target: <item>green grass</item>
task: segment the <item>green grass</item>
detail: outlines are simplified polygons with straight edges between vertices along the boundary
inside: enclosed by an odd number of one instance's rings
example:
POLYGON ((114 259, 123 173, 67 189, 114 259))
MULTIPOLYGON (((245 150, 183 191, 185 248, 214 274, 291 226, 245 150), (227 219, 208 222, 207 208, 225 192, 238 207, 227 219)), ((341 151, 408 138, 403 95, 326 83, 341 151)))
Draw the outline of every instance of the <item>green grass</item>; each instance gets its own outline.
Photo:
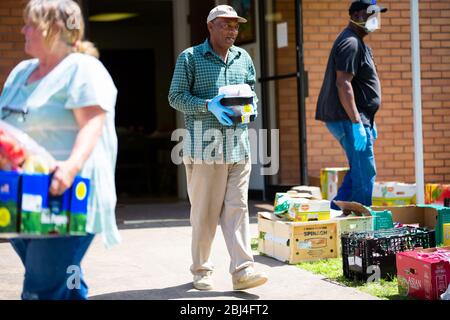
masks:
MULTIPOLYGON (((364 283, 366 282, 357 282, 346 279, 343 275, 342 258, 337 258, 333 259, 329 259, 300 263, 296 265, 297 267, 322 276, 329 281, 337 284, 355 288, 356 289, 381 299, 390 300, 405 300, 412 299, 399 294, 397 278, 395 277, 390 281, 384 280, 382 279, 378 282, 364 283)), ((253 251, 258 251, 258 239, 254 237, 251 241, 251 247, 253 251)))
POLYGON ((295 265, 300 268, 322 276, 328 280, 348 287, 352 287, 364 292, 382 299, 391 300, 406 300, 410 298, 398 294, 398 285, 396 276, 392 281, 387 281, 382 279, 378 282, 364 283, 366 282, 357 282, 346 279, 343 275, 342 258, 337 258, 333 259, 321 260, 310 262, 305 262, 295 265))

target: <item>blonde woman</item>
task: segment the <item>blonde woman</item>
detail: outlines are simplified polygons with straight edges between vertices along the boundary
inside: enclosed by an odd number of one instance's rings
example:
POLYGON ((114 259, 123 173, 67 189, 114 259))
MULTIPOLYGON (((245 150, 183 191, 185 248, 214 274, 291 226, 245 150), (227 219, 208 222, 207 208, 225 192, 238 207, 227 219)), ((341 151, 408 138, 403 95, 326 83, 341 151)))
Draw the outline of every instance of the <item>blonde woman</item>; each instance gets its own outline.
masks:
POLYGON ((50 194, 59 195, 71 186, 77 174, 90 179, 91 189, 88 204, 87 229, 89 235, 41 239, 13 239, 11 243, 25 265, 25 277, 23 286, 22 299, 87 299, 88 288, 82 276, 80 263, 96 233, 102 233, 105 245, 109 247, 120 241, 115 219, 116 194, 115 190, 114 173, 117 151, 117 139, 114 123, 114 112, 117 90, 108 72, 97 58, 99 54, 92 44, 83 41, 84 29, 82 13, 77 3, 71 0, 30 0, 24 11, 25 24, 22 31, 25 37, 25 52, 33 58, 19 63, 9 75, 0 98, 0 108, 15 111, 6 113, 4 120, 26 132, 53 155, 57 161, 50 187, 50 194))

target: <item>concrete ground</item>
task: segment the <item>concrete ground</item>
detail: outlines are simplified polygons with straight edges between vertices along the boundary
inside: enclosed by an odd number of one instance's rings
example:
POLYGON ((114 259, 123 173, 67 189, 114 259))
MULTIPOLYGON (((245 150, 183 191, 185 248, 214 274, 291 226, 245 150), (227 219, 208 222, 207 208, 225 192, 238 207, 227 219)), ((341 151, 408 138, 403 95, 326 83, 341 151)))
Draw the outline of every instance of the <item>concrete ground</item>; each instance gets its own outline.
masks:
MULTIPOLYGON (((111 249, 105 249, 100 236, 96 237, 88 251, 82 264, 90 290, 90 298, 98 300, 127 299, 141 300, 152 299, 206 299, 210 300, 235 299, 254 300, 258 299, 271 300, 373 300, 377 298, 353 289, 333 283, 324 278, 268 257, 255 254, 256 270, 268 273, 270 279, 265 285, 245 291, 232 291, 231 277, 228 272, 229 258, 221 230, 218 228, 212 251, 212 259, 216 267, 213 277, 215 286, 214 291, 198 291, 192 288, 192 277, 189 271, 191 261, 190 246, 189 203, 169 200, 166 202, 118 205, 117 218, 123 243, 111 249)), ((18 257, 8 243, 0 243, 0 299, 19 299, 20 295, 24 269, 18 257)), ((271 209, 270 205, 258 202, 251 202, 249 206, 252 238, 257 238, 256 211, 271 209)))

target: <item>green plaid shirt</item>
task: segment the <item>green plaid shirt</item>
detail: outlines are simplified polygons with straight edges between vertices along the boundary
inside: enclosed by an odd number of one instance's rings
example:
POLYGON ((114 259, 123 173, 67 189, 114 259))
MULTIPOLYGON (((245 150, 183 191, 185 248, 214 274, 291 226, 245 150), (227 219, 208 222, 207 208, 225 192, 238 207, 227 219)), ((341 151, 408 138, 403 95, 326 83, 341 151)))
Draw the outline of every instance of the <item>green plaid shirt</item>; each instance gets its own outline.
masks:
MULTIPOLYGON (((185 126, 189 133, 190 139, 184 137, 183 156, 189 156, 197 160, 233 163, 248 159, 250 154, 250 145, 248 137, 248 129, 246 124, 239 124, 228 127, 221 124, 212 113, 207 110, 207 101, 218 95, 219 87, 227 85, 248 83, 254 92, 255 78, 255 69, 249 54, 243 49, 233 46, 229 50, 226 63, 214 52, 207 39, 204 43, 184 50, 178 57, 174 72, 168 97, 170 105, 177 110, 183 112, 185 116, 185 126)), ((257 101, 255 93, 255 106, 257 101)))

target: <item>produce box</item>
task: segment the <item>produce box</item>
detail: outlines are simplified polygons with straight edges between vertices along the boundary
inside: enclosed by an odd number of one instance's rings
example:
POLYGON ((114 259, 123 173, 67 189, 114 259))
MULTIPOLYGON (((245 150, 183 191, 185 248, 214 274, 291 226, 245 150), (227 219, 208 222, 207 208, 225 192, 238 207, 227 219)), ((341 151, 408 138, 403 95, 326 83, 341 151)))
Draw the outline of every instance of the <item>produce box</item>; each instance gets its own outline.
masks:
POLYGON ((446 246, 450 246, 450 223, 445 223, 443 226, 443 245, 446 246))
POLYGON ((333 200, 337 193, 337 192, 343 181, 345 176, 349 170, 349 168, 322 168, 320 174, 320 179, 322 195, 322 199, 333 200))
POLYGON ((19 212, 20 192, 19 194, 20 180, 20 175, 16 172, 0 171, 0 233, 4 234, 9 233, 13 234, 18 232, 19 212))
POLYGON ((281 193, 279 192, 275 194, 274 204, 274 208, 275 214, 281 215, 288 212, 290 204, 294 199, 298 199, 303 198, 314 200, 321 200, 322 198, 320 188, 316 187, 304 186, 297 186, 292 188, 289 191, 281 193))
POLYGON ((416 185, 396 182, 375 182, 372 195, 372 206, 386 206, 405 205, 414 204, 416 195, 416 185))
POLYGON ((71 197, 69 212, 70 212, 70 227, 69 231, 71 235, 85 235, 86 233, 87 210, 89 191, 90 193, 90 180, 80 177, 76 177, 72 186, 69 190, 71 197))
POLYGON ((450 283, 450 247, 444 247, 442 248, 433 248, 413 251, 401 252, 396 255, 396 263, 399 289, 399 293, 405 295, 423 300, 438 300, 441 294, 446 291, 450 283))
POLYGON ((373 230, 373 216, 349 216, 347 217, 337 217, 331 220, 337 221, 338 246, 337 244, 338 252, 338 257, 342 256, 342 252, 341 235, 346 233, 357 232, 367 232, 373 230))
POLYGON ((62 196, 53 196, 48 193, 51 180, 50 175, 38 173, 29 174, 0 171, 0 225, 6 225, 9 220, 8 227, 0 227, 0 234, 2 238, 12 238, 16 237, 35 238, 58 235, 86 235, 87 205, 90 186, 90 180, 76 176, 73 184, 62 196), (13 210, 16 205, 16 211, 13 210))
POLYGON ((380 279, 391 279, 397 274, 396 265, 396 253, 411 250, 418 247, 425 248, 435 247, 435 241, 434 232, 427 229, 410 227, 406 227, 366 232, 358 232, 341 235, 343 267, 343 273, 346 278, 351 280, 368 281, 376 281, 380 279))
POLYGON ((283 262, 294 264, 304 261, 310 261, 337 257, 337 244, 336 240, 337 232, 337 223, 334 221, 294 222, 280 220, 276 215, 268 212, 258 212, 258 219, 259 243, 259 251, 264 254, 283 262))
POLYGON ((342 215, 333 218, 332 220, 337 222, 337 226, 338 256, 342 256, 341 247, 341 235, 345 233, 358 232, 365 232, 373 230, 373 218, 370 209, 356 202, 334 201, 337 206, 343 211, 342 215))
POLYGON ((426 184, 425 189, 425 203, 428 204, 435 204, 444 205, 444 202, 446 198, 450 199, 450 184, 426 184))
POLYGON ((21 213, 20 233, 25 234, 32 234, 36 235, 45 234, 47 230, 51 229, 51 214, 48 205, 48 201, 50 181, 49 175, 43 174, 22 174, 22 190, 21 213))
POLYGON ((436 233, 436 243, 440 246, 443 242, 443 224, 450 223, 450 208, 437 205, 408 205, 406 206, 371 206, 372 210, 379 211, 387 210, 392 212, 393 221, 403 224, 419 224, 420 227, 426 227, 430 229, 435 229, 436 233))
POLYGON ((393 227, 392 213, 388 210, 374 210, 361 204, 356 202, 352 202, 342 201, 332 200, 342 211, 344 216, 368 216, 372 217, 372 226, 370 230, 354 230, 357 231, 368 231, 386 229, 394 228, 393 227))
POLYGON ((286 216, 289 220, 298 222, 315 221, 327 220, 330 219, 330 201, 326 200, 313 200, 302 198, 298 199, 293 199, 289 206, 288 214, 286 216))
POLYGON ((322 200, 322 196, 321 192, 320 187, 312 186, 294 186, 287 192, 293 195, 293 191, 297 193, 296 197, 313 199, 314 200, 322 200))

